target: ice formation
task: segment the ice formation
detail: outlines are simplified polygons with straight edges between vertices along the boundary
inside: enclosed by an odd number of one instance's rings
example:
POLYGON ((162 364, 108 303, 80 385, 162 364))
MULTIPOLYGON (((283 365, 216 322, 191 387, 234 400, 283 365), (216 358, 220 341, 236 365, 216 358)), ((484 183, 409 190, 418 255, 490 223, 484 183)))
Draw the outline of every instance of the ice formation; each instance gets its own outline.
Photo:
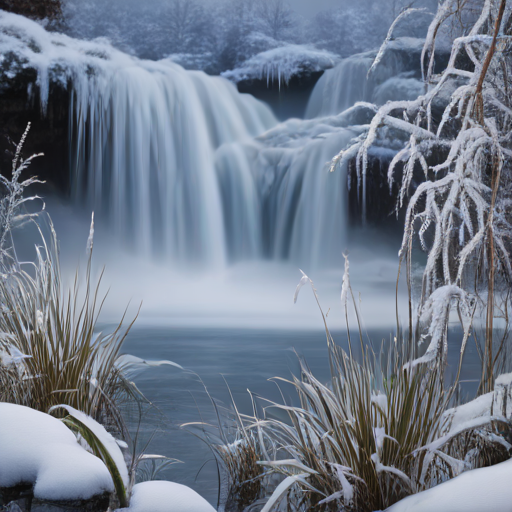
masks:
POLYGON ((239 67, 232 70, 223 72, 222 76, 236 82, 247 80, 261 80, 266 79, 267 83, 276 82, 280 85, 283 83, 287 84, 293 76, 322 71, 334 67, 339 61, 339 56, 324 50, 319 50, 308 46, 287 44, 283 46, 265 51, 257 54, 246 61, 239 67))

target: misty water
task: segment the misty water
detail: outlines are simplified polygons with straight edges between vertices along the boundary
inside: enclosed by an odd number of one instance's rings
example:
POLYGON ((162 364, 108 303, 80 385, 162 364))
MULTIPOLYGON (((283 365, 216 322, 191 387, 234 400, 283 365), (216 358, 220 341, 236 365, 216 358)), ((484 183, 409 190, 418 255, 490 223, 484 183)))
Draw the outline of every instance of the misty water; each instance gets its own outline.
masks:
MULTIPOLYGON (((319 80, 310 98, 306 119, 292 119, 280 124, 268 106, 249 95, 241 95, 228 80, 184 69, 169 60, 141 61, 121 52, 102 41, 80 42, 4 16, 1 22, 13 24, 30 36, 11 40, 13 50, 29 62, 38 62, 41 105, 46 107, 51 81, 70 81, 70 164, 71 198, 49 197, 46 205, 54 219, 61 243, 65 274, 71 276, 87 239, 91 211, 95 212, 95 269, 107 265, 103 283, 111 290, 101 318, 106 328, 121 315, 129 301, 129 318, 142 302, 139 317, 122 350, 147 360, 171 360, 186 368, 184 372, 167 366, 149 369, 136 378, 136 384, 156 408, 142 423, 142 438, 147 439, 156 433, 147 450, 184 461, 168 471, 169 478, 193 487, 215 505, 217 498, 217 470, 207 446, 179 426, 185 422, 215 421, 214 411, 199 377, 212 397, 230 406, 227 384, 241 412, 251 413, 248 391, 276 401, 281 397, 271 377, 287 378, 298 370, 297 355, 304 356, 317 379, 328 381, 327 353, 322 318, 310 289, 303 288, 296 305, 292 298, 302 269, 314 280, 322 306, 337 342, 347 347, 346 323, 340 300, 344 251, 349 255, 352 285, 362 314, 364 339, 379 347, 383 339, 390 343, 397 331, 396 303, 401 327, 407 324, 407 293, 403 283, 396 292, 401 223, 362 227, 350 224, 346 162, 330 174, 328 162, 362 132, 370 106, 353 104, 368 101, 382 104, 393 98, 416 97, 421 84, 398 57, 391 59, 368 84, 365 77, 372 60, 368 54, 346 59, 319 80), (35 53, 27 39, 40 49, 35 53)), ((461 392, 470 392, 480 370, 475 346, 468 346, 461 392)), ((453 331, 448 358, 450 369, 457 365, 460 332, 453 331)), ((392 139, 382 143, 374 156, 387 157, 401 145, 392 139)), ((408 40, 396 43, 417 52, 421 42, 408 40)), ((354 338, 358 340, 356 318, 351 314, 349 321, 354 338)))
MULTIPOLYGON (((329 374, 325 334, 319 329, 304 329, 298 330, 254 328, 184 328, 139 326, 134 328, 125 345, 126 352, 148 359, 170 359, 178 362, 193 373, 163 367, 152 369, 135 379, 138 387, 157 407, 161 415, 152 414, 145 418, 142 430, 144 440, 152 438, 148 452, 163 454, 183 461, 164 473, 169 479, 189 485, 216 506, 218 491, 218 480, 216 464, 208 447, 190 433, 180 427, 182 423, 205 421, 215 425, 217 420, 210 400, 203 387, 203 382, 212 397, 229 408, 231 402, 230 391, 241 413, 252 414, 252 407, 248 391, 271 400, 283 401, 275 383, 268 380, 274 377, 290 378, 292 373, 299 374, 298 355, 303 356, 318 380, 328 382, 329 374)), ((476 391, 480 373, 479 357, 472 344, 466 352, 464 370, 461 380, 461 393, 468 396, 476 391)), ((448 373, 454 375, 458 363, 460 331, 452 331, 450 336, 448 373)), ((378 347, 383 339, 389 343, 390 333, 384 328, 368 330, 366 334, 378 347)), ((297 399, 289 386, 281 385, 287 403, 297 405, 297 399)), ((347 349, 346 331, 333 331, 334 339, 347 349)))

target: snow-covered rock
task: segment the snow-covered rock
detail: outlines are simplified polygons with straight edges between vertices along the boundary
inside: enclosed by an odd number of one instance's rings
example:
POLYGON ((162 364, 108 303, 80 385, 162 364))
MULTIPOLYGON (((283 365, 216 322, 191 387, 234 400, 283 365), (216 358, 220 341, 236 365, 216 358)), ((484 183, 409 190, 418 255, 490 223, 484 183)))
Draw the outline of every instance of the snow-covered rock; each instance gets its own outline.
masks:
POLYGON ((481 512, 485 511, 500 512, 512 512, 512 488, 510 484, 512 477, 512 459, 490 467, 472 470, 464 473, 455 478, 430 489, 408 497, 388 508, 385 512, 481 512))
POLYGON ((165 481, 149 481, 134 485, 129 507, 117 511, 134 512, 215 512, 215 509, 203 498, 193 490, 186 486, 177 483, 165 481))
POLYGON ((333 53, 303 45, 288 44, 283 46, 260 53, 247 60, 238 68, 223 72, 222 76, 236 82, 251 80, 261 80, 265 78, 268 82, 288 83, 293 76, 317 72, 332 68, 340 61, 339 57, 333 53))
POLYGON ((97 457, 89 453, 79 445, 73 433, 59 420, 51 416, 26 407, 7 403, 0 403, 0 487, 9 488, 22 483, 33 484, 33 496, 38 499, 55 501, 72 500, 84 500, 114 490, 111 477, 104 463, 97 457))

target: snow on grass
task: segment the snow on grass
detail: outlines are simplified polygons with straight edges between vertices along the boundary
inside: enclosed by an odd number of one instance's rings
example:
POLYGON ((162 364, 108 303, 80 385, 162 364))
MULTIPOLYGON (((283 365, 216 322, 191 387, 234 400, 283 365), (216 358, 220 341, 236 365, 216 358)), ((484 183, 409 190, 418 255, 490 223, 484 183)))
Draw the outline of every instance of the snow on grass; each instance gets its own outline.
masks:
POLYGON ((128 471, 123 454, 116 439, 99 423, 89 416, 68 405, 63 404, 51 408, 49 412, 59 409, 65 409, 68 413, 70 415, 78 420, 91 430, 103 445, 113 460, 117 468, 125 486, 128 487, 129 483, 129 478, 128 471))
POLYGON ((480 396, 473 400, 465 404, 449 409, 444 413, 444 417, 449 420, 449 428, 448 432, 452 432, 457 430, 470 421, 477 418, 490 417, 494 393, 491 392, 480 396))
POLYGON ((87 499, 100 494, 113 491, 113 483, 107 468, 100 459, 89 453, 79 445, 73 433, 60 421, 53 417, 26 407, 7 403, 0 403, 0 487, 11 487, 21 483, 34 484, 34 497, 46 500, 64 500, 87 499))
POLYGON ((259 80, 266 78, 267 84, 276 81, 280 84, 289 82, 292 77, 300 74, 317 72, 334 67, 340 60, 338 56, 330 52, 320 50, 304 45, 288 45, 262 52, 248 59, 238 68, 220 74, 236 83, 245 80, 259 80))
POLYGON ((186 486, 177 483, 164 481, 149 481, 134 485, 129 507, 118 511, 135 512, 215 512, 215 509, 203 498, 193 490, 186 486))
POLYGON ((493 466, 468 471, 455 478, 430 489, 408 497, 388 508, 386 512, 480 512, 484 511, 503 512, 510 512, 512 508, 512 487, 510 483, 512 476, 512 459, 493 466))

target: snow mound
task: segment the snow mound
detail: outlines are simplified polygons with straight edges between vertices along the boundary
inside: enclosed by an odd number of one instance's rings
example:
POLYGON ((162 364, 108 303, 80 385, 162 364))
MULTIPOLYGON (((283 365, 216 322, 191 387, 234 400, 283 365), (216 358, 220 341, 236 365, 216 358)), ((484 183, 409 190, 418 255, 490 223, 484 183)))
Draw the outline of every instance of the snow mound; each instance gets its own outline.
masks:
POLYGON ((463 473, 455 478, 430 489, 408 497, 388 508, 385 512, 479 512, 491 510, 495 512, 510 512, 512 508, 512 487, 510 483, 512 476, 512 459, 490 467, 477 469, 463 473))
POLYGON ((292 77, 300 74, 317 72, 332 68, 341 60, 338 56, 330 52, 313 48, 306 45, 287 45, 262 52, 248 59, 238 68, 223 72, 222 76, 231 80, 235 83, 246 80, 260 80, 266 77, 267 84, 271 82, 288 83, 292 77))
POLYGON ((130 501, 130 507, 117 511, 136 512, 215 512, 215 509, 203 498, 193 490, 186 486, 177 483, 164 481, 149 481, 134 485, 130 501))
POLYGON ((128 471, 123 454, 116 439, 99 423, 89 416, 82 412, 70 406, 63 404, 50 409, 50 414, 55 409, 64 409, 72 416, 89 428, 104 446, 116 465, 125 487, 128 487, 129 483, 129 476, 128 471))
POLYGON ((21 483, 34 484, 34 497, 46 500, 75 500, 86 499, 114 490, 110 474, 102 461, 82 448, 78 443, 73 433, 60 421, 53 417, 26 407, 7 403, 0 403, 0 487, 11 487, 21 483))

